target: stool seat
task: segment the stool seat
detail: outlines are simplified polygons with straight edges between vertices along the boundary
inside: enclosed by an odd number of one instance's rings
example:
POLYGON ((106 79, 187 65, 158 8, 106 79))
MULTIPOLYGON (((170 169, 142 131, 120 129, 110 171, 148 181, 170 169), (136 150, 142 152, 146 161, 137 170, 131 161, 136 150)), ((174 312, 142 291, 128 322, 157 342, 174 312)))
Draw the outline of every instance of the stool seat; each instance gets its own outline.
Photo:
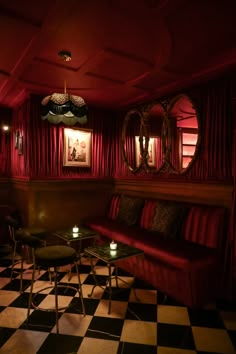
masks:
POLYGON ((28 231, 31 235, 40 237, 41 236, 45 236, 45 235, 47 232, 47 230, 43 228, 37 227, 31 226, 33 227, 26 227, 24 228, 27 233, 28 231))
POLYGON ((32 236, 23 229, 19 229, 15 231, 15 237, 16 241, 20 241, 22 245, 25 245, 33 248, 37 248, 41 246, 41 241, 38 237, 32 236))
POLYGON ((37 249, 35 252, 35 261, 39 266, 50 267, 57 267, 67 265, 74 262, 77 257, 76 251, 71 247, 67 246, 59 245, 55 245, 51 246, 47 246, 42 248, 37 249))
POLYGON ((38 237, 39 238, 45 238, 47 235, 47 230, 43 228, 37 227, 22 227, 24 228, 20 228, 17 230, 19 233, 23 233, 38 237))

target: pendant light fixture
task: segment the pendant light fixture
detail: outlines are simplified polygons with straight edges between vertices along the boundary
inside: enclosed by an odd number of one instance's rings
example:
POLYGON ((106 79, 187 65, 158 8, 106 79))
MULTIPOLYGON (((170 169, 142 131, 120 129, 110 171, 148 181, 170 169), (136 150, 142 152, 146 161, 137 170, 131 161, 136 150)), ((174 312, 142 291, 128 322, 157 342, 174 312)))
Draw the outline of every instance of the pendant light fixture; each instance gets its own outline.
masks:
MULTIPOLYGON (((58 124, 62 122, 66 125, 72 126, 78 123, 82 125, 86 123, 88 114, 88 108, 83 98, 75 95, 71 95, 66 92, 66 80, 64 83, 64 93, 54 93, 44 98, 41 103, 42 107, 41 116, 43 120, 47 119, 50 123, 54 124, 58 124)), ((71 53, 67 51, 60 51, 58 54, 61 59, 66 62, 71 60, 71 53)))

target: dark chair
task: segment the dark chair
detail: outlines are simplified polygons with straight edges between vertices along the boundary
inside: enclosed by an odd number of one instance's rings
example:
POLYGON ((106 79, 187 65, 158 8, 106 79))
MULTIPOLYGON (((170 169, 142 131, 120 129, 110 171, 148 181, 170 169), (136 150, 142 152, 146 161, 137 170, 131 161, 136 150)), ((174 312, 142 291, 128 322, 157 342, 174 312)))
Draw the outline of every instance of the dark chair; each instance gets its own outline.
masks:
POLYGON ((77 262, 78 260, 76 252, 72 247, 60 245, 55 245, 53 246, 48 246, 37 249, 33 249, 34 266, 32 276, 30 293, 28 306, 27 323, 29 320, 31 306, 37 310, 46 311, 51 311, 55 312, 56 316, 56 328, 57 334, 59 333, 58 314, 59 310, 66 309, 68 306, 61 308, 58 307, 58 288, 60 287, 71 288, 77 291, 81 302, 83 315, 85 316, 85 308, 84 306, 82 289, 79 271, 77 262), (44 268, 54 268, 54 284, 42 289, 38 292, 33 295, 33 289, 35 277, 35 272, 37 267, 44 268), (78 287, 74 287, 69 285, 62 285, 58 284, 58 279, 57 274, 59 270, 59 267, 74 264, 76 271, 78 279, 78 287), (34 304, 34 297, 39 293, 44 290, 49 288, 53 288, 55 297, 55 307, 50 309, 41 308, 34 304))
POLYGON ((10 238, 10 242, 12 245, 13 251, 12 249, 11 264, 11 282, 13 277, 14 272, 20 272, 20 292, 23 293, 23 270, 24 272, 23 265, 24 261, 29 260, 29 250, 40 247, 45 245, 45 233, 42 233, 41 229, 37 230, 39 231, 38 236, 36 230, 31 234, 29 228, 19 228, 19 222, 11 216, 6 216, 5 220, 8 226, 10 238), (16 270, 15 267, 20 263, 20 271, 16 270), (43 237, 40 236, 43 235, 43 237), (27 253, 27 258, 26 256, 27 253))

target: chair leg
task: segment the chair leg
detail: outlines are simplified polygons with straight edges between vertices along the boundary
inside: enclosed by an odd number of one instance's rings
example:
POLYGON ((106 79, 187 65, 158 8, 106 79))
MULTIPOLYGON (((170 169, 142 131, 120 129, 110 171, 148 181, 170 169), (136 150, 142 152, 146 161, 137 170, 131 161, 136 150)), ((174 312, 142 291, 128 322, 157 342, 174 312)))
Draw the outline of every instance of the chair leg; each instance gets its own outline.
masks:
POLYGON ((56 321, 56 330, 57 334, 59 334, 59 330, 58 317, 58 295, 57 278, 57 272, 58 270, 55 266, 54 271, 55 276, 54 279, 54 283, 55 299, 55 305, 56 321))
POLYGON ((78 279, 78 292, 81 302, 83 315, 86 316, 85 308, 83 299, 83 295, 81 282, 80 275, 77 262, 75 261, 74 263, 78 279))
POLYGON ((16 243, 14 243, 13 253, 12 258, 11 273, 11 281, 12 281, 14 269, 16 254, 16 243))
POLYGON ((31 284, 29 298, 28 304, 27 319, 27 324, 28 322, 28 321, 30 313, 31 306, 32 302, 33 294, 33 289, 35 274, 36 269, 36 265, 34 264, 32 273, 31 284))
POLYGON ((20 277, 20 293, 24 292, 23 291, 23 266, 24 260, 22 256, 21 260, 21 264, 20 277))

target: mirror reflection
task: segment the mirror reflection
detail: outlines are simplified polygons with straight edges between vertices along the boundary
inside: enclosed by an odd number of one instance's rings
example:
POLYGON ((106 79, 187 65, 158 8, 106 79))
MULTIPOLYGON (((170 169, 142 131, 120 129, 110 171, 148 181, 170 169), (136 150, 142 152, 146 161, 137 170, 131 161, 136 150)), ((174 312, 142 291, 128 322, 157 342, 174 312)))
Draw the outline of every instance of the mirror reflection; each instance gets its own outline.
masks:
POLYGON ((147 158, 147 165, 157 172, 160 169, 164 162, 164 156, 166 152, 167 146, 165 121, 166 121, 166 114, 164 109, 161 103, 157 102, 152 105, 146 113, 146 117, 145 122, 147 131, 145 133, 148 135, 149 139, 147 153, 148 151, 147 158))
POLYGON ((141 129, 141 125, 142 117, 141 113, 137 110, 131 110, 126 114, 122 129, 122 153, 124 161, 130 171, 135 172, 139 171, 141 168, 141 152, 139 146, 137 146, 136 138, 137 136, 139 141, 141 134, 142 136, 141 129))
POLYGON ((168 115, 170 134, 171 139, 170 142, 170 162, 176 171, 184 172, 191 164, 195 155, 199 136, 199 125, 198 121, 197 112, 193 102, 188 96, 184 95, 179 95, 173 99, 170 103, 168 110, 168 115))

